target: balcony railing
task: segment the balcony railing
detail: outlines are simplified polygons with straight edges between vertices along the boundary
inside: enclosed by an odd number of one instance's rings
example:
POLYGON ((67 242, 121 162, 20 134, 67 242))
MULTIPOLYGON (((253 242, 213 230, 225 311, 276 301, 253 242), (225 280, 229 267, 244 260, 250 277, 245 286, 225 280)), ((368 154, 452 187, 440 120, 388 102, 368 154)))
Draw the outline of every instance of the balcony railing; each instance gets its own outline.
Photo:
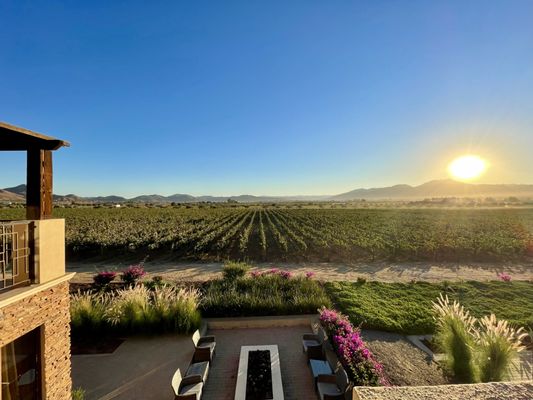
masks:
POLYGON ((32 227, 32 222, 26 221, 13 221, 9 222, 0 222, 0 292, 16 287, 30 284, 34 276, 33 264, 30 260, 30 235, 32 227))

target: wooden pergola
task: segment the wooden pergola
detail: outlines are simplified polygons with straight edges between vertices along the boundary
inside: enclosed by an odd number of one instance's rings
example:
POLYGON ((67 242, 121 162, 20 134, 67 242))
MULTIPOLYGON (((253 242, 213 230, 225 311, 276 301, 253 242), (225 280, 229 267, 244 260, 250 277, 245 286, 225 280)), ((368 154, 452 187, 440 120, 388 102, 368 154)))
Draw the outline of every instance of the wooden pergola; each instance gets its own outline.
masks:
POLYGON ((52 152, 62 147, 70 147, 68 142, 5 123, 0 121, 0 151, 27 151, 27 171, 26 216, 27 220, 38 220, 50 218, 52 215, 53 203, 53 181, 52 152))

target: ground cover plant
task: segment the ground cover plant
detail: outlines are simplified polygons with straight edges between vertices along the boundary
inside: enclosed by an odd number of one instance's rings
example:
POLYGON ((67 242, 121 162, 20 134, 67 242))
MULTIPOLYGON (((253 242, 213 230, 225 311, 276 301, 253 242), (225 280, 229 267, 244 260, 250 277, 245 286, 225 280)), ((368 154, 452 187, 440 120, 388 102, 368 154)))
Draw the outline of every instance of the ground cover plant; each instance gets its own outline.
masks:
POLYGON ((245 276, 213 280, 206 283, 202 291, 202 297, 200 305, 203 316, 210 317, 248 316, 274 315, 307 314, 316 313, 316 310, 322 306, 331 306, 331 301, 320 283, 305 275, 293 276, 290 272, 277 269, 273 269, 262 273, 253 271, 245 276))
MULTIPOLYGON (((252 260, 271 261, 283 260, 292 261, 306 260, 323 261, 420 260, 470 260, 485 261, 518 259, 533 255, 533 209, 350 209, 304 208, 300 209, 265 205, 191 206, 184 207, 148 208, 123 207, 119 208, 54 208, 54 216, 66 219, 66 237, 68 256, 91 254, 106 256, 128 253, 172 254, 175 258, 252 260)), ((23 209, 0 209, 0 219, 24 219, 23 209)))
POLYGON ((432 301, 442 293, 447 294, 451 300, 458 300, 474 316, 479 318, 493 313, 499 318, 507 320, 514 326, 533 327, 533 314, 530 309, 533 302, 533 282, 517 281, 493 281, 489 282, 452 282, 433 283, 421 282, 409 283, 357 282, 329 282, 324 285, 338 309, 348 315, 353 323, 367 329, 375 329, 408 334, 417 334, 434 333, 435 327, 432 310, 432 301))

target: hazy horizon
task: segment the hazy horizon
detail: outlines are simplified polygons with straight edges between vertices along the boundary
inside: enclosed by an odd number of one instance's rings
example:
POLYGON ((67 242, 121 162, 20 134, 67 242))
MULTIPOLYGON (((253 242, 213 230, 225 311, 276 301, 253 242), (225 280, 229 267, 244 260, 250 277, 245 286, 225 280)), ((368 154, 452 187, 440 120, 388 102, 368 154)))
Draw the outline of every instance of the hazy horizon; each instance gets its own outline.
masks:
MULTIPOLYGON (((476 154, 487 160, 490 168, 473 183, 532 184, 533 112, 533 3, 528 1, 475 1, 466 3, 458 1, 393 3, 359 2, 210 2, 204 7, 194 3, 95 2, 62 4, 49 2, 29 5, 18 2, 1 2, 0 13, 6 17, 0 29, 0 82, 2 89, 0 120, 70 141, 73 146, 54 152, 55 193, 85 196, 116 195, 127 197, 153 193, 226 196, 243 194, 279 196, 340 194, 355 189, 408 184, 414 186, 431 180, 448 178, 447 165, 462 154, 476 154)), ((25 181, 25 155, 5 152, 0 157, 1 187, 15 186, 25 181)))
MULTIPOLYGON (((309 194, 294 193, 290 194, 254 193, 229 193, 225 194, 201 193, 196 194, 184 191, 177 191, 165 193, 161 192, 149 192, 140 190, 139 192, 127 195, 116 193, 89 193, 59 192, 54 189, 54 194, 57 195, 72 195, 71 194, 83 197, 95 197, 118 196, 123 197, 128 199, 140 196, 160 195, 166 197, 174 195, 190 195, 196 197, 231 197, 244 196, 248 195, 258 197, 325 197, 334 196, 360 189, 366 190, 371 189, 379 189, 391 187, 399 185, 408 185, 412 187, 416 187, 427 183, 440 180, 430 180, 432 181, 423 182, 416 184, 412 184, 398 183, 393 185, 383 186, 361 187, 353 187, 343 192, 335 193, 309 194)), ((484 183, 491 185, 533 185, 533 183, 484 183)), ((19 185, 8 186, 2 185, 0 189, 4 189, 19 186, 19 185)), ((450 178, 440 179, 444 180, 455 181, 450 178)), ((479 182, 462 182, 465 183, 475 184, 479 182)))

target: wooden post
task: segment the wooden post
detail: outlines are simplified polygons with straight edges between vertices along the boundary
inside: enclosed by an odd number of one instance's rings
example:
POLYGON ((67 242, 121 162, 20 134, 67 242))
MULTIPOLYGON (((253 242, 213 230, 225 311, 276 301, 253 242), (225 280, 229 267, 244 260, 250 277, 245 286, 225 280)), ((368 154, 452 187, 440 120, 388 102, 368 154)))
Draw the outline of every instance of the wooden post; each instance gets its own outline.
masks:
POLYGON ((50 218, 52 217, 53 200, 52 196, 53 188, 52 152, 48 150, 37 149, 28 149, 27 154, 27 173, 26 218, 29 220, 38 220, 50 218))

